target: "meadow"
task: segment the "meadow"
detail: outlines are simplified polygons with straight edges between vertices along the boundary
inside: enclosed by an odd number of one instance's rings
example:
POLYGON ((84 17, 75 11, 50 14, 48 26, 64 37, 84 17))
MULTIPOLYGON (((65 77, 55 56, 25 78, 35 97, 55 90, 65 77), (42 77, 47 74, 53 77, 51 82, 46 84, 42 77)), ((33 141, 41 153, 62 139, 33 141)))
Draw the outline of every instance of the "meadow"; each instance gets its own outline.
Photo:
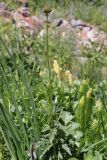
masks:
MULTIPOLYGON (((27 35, 20 29, 16 29, 12 23, 2 25, 0 18, 0 23, 1 27, 0 32, 0 160, 79 160, 107 160, 107 51, 106 45, 93 42, 90 48, 85 47, 77 49, 76 46, 76 38, 74 32, 69 33, 69 35, 64 38, 57 34, 53 34, 54 27, 51 29, 49 21, 54 10, 53 18, 62 17, 67 18, 72 11, 74 16, 78 19, 80 19, 93 26, 95 26, 106 35, 107 29, 107 20, 106 13, 107 2, 102 0, 91 1, 85 0, 73 0, 56 0, 48 1, 38 0, 36 1, 32 0, 29 3, 29 7, 32 13, 37 15, 37 16, 41 14, 45 20, 44 29, 45 33, 42 38, 38 33, 33 36, 27 35)), ((17 8, 18 4, 11 1, 5 1, 11 9, 17 8)))

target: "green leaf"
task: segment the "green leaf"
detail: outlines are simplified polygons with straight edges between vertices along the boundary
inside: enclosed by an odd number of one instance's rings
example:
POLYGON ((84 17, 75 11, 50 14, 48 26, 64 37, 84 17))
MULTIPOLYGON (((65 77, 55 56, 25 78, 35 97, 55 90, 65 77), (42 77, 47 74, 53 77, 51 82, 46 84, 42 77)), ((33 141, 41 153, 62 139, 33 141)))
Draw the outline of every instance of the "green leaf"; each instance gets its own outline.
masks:
POLYGON ((71 151, 70 150, 70 149, 67 144, 63 144, 62 147, 69 155, 72 155, 71 151))
POLYGON ((97 151, 95 151, 95 155, 94 156, 91 150, 90 153, 89 151, 86 155, 85 153, 84 160, 103 160, 102 154, 97 151))
POLYGON ((87 152, 89 153, 85 154, 84 159, 85 160, 95 160, 93 155, 92 152, 87 152))
POLYGON ((70 112, 64 111, 63 111, 60 118, 62 119, 66 126, 73 118, 73 117, 70 112))
POLYGON ((49 152, 49 150, 52 146, 52 144, 48 144, 45 148, 41 155, 40 154, 40 158, 41 158, 45 155, 48 150, 49 152))
POLYGON ((82 136, 83 136, 83 133, 80 131, 76 131, 75 135, 74 136, 77 141, 79 141, 82 136))
POLYGON ((51 130, 49 138, 50 143, 52 143, 54 139, 57 132, 57 128, 56 130, 55 128, 51 130))
POLYGON ((97 151, 95 151, 95 160, 103 160, 102 154, 97 151))
POLYGON ((63 157, 60 151, 58 153, 58 159, 63 159, 63 157))

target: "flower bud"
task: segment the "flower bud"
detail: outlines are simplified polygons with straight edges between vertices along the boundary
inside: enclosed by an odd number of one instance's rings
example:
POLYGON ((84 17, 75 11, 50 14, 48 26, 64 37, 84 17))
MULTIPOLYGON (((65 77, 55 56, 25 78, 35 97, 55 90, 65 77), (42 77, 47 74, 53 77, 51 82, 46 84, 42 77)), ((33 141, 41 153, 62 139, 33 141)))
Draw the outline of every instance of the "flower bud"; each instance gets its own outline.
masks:
POLYGON ((85 102, 85 97, 83 95, 79 101, 79 106, 82 107, 84 106, 85 102))
POLYGON ((87 98, 91 98, 93 91, 93 89, 91 88, 87 91, 86 96, 87 98))
POLYGON ((56 73, 59 78, 60 75, 60 67, 57 61, 58 60, 54 60, 53 67, 54 72, 56 73))
POLYGON ((88 81, 87 80, 83 80, 82 83, 82 85, 86 86, 87 84, 88 86, 88 81))
POLYGON ((98 120, 94 119, 92 124, 92 128, 95 129, 98 125, 98 120))
POLYGON ((97 108, 99 113, 100 112, 102 111, 103 104, 101 99, 100 98, 96 101, 95 105, 97 108))

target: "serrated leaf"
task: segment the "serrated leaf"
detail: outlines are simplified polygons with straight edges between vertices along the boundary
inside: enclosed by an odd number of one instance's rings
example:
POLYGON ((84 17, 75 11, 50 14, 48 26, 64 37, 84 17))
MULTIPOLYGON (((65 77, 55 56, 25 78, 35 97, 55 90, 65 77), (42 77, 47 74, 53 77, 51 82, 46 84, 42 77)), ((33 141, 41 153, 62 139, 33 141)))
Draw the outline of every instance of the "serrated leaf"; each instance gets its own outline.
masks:
POLYGON ((52 143, 54 139, 57 132, 57 129, 53 128, 55 129, 51 130, 49 138, 50 143, 52 143))
POLYGON ((79 149, 80 143, 79 142, 75 142, 75 144, 79 149))
POLYGON ((73 118, 73 116, 69 113, 71 112, 63 111, 61 115, 61 118, 65 124, 66 126, 73 118))
POLYGON ((69 155, 72 155, 71 151, 70 150, 70 149, 67 144, 63 144, 62 147, 69 155))
POLYGON ((49 150, 52 146, 52 144, 48 144, 45 148, 41 155, 40 154, 40 158, 41 158, 45 155, 48 150, 49 152, 49 150))
POLYGON ((72 122, 72 129, 75 130, 79 128, 80 126, 80 124, 78 123, 72 122))
POLYGON ((63 157, 60 151, 58 153, 58 159, 63 159, 63 157))
POLYGON ((74 136, 77 141, 79 141, 82 136, 83 136, 83 133, 80 131, 76 131, 75 135, 74 136))

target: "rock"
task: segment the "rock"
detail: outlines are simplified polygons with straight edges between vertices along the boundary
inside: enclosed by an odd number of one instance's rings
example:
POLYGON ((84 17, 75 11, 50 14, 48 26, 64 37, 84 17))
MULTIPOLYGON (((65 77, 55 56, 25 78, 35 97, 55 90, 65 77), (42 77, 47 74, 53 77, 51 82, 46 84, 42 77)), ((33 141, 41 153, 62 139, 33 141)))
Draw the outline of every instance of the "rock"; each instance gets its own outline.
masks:
POLYGON ((77 20, 74 18, 73 18, 70 20, 69 21, 72 27, 80 29, 83 29, 85 27, 89 27, 90 29, 90 26, 81 20, 77 20))
POLYGON ((8 9, 6 4, 3 2, 1 2, 0 5, 0 17, 2 21, 2 23, 6 23, 10 21, 11 14, 12 13, 7 10, 8 9))
POLYGON ((26 7, 22 7, 18 9, 18 12, 25 17, 26 17, 30 16, 30 12, 28 8, 26 7))
POLYGON ((3 2, 1 2, 0 5, 0 11, 2 9, 3 10, 7 10, 7 4, 6 4, 3 2))
POLYGON ((73 27, 77 27, 83 24, 84 23, 80 20, 72 19, 70 23, 73 27))
POLYGON ((97 38, 97 36, 95 32, 93 31, 95 30, 91 30, 87 32, 87 38, 92 42, 96 42, 97 38))
POLYGON ((83 46, 84 47, 92 48, 92 42, 97 42, 98 34, 98 33, 94 28, 90 27, 83 27, 83 29, 82 30, 77 32, 77 36, 79 40, 78 43, 80 45, 77 45, 81 47, 80 48, 83 46))
POLYGON ((101 44, 104 43, 104 46, 107 46, 107 36, 103 31, 101 32, 100 32, 97 38, 97 43, 101 44))
POLYGON ((0 9, 0 15, 2 22, 2 23, 6 23, 10 22, 11 13, 9 11, 0 9))
POLYGON ((43 27, 43 21, 35 16, 33 16, 31 17, 34 22, 34 26, 35 25, 37 30, 40 31, 41 31, 41 30, 43 27))
POLYGON ((24 28, 26 31, 27 32, 31 34, 31 35, 35 35, 34 34, 42 29, 43 25, 41 20, 35 16, 30 17, 29 14, 28 10, 25 9, 27 8, 22 8, 24 9, 18 9, 17 11, 12 13, 13 17, 13 21, 14 21, 16 27, 19 28, 24 28))
POLYGON ((58 19, 60 20, 56 20, 52 23, 52 27, 53 25, 55 30, 56 28, 56 30, 61 37, 66 37, 69 32, 70 32, 71 26, 67 20, 63 19, 58 19))

